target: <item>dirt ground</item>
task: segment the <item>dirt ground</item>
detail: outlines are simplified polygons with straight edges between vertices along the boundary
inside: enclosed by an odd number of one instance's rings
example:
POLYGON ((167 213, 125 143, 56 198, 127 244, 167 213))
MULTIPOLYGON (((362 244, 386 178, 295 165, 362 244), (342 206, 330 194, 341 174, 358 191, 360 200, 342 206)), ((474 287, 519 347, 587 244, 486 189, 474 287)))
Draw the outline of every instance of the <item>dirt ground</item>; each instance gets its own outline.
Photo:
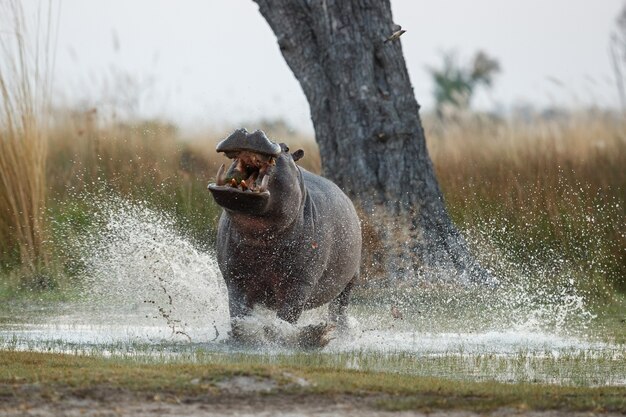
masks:
POLYGON ((313 416, 319 417, 346 416, 380 417, 385 416, 402 417, 406 416, 453 417, 493 416, 546 417, 587 417, 591 415, 619 416, 616 414, 574 413, 563 411, 529 411, 509 409, 502 409, 487 413, 478 413, 460 410, 431 410, 427 412, 404 411, 398 412, 381 411, 370 407, 368 399, 358 398, 322 398, 318 397, 298 398, 276 398, 275 396, 263 398, 213 399, 213 401, 191 400, 186 399, 180 400, 161 401, 152 399, 126 398, 111 398, 101 401, 91 399, 67 398, 58 401, 11 404, 0 405, 0 416, 56 417, 60 416, 77 417, 108 417, 133 416, 137 417, 174 416, 280 416, 304 417, 313 416))
POLYGON ((487 416, 580 417, 594 415, 613 417, 619 414, 574 413, 566 411, 532 411, 507 408, 485 413, 460 410, 434 410, 389 412, 380 410, 377 406, 377 401, 390 399, 389 395, 339 395, 333 396, 310 394, 273 393, 273 387, 235 378, 220 387, 219 391, 200 396, 178 397, 172 394, 143 394, 116 388, 101 387, 88 389, 66 388, 53 390, 33 384, 4 387, 0 396, 0 416, 51 417, 63 416, 74 417, 117 417, 132 416, 136 417, 173 416, 289 416, 297 417, 350 416, 378 417, 383 416, 427 416, 431 417, 444 416, 460 417, 487 416))

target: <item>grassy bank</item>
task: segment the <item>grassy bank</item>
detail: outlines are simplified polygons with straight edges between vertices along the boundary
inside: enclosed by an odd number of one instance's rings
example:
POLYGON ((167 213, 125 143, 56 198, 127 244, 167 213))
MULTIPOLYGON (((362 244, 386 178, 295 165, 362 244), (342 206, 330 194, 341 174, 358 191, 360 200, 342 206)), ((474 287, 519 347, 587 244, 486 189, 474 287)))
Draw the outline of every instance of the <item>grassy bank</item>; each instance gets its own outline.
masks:
POLYGON ((106 359, 95 357, 4 351, 0 353, 0 396, 5 404, 44 401, 66 401, 70 398, 97 399, 106 393, 107 399, 129 396, 157 401, 191 402, 198 401, 209 403, 226 402, 231 398, 248 400, 261 397, 298 401, 304 397, 323 398, 347 396, 367 401, 372 407, 389 410, 407 410, 460 409, 484 412, 506 407, 521 410, 549 410, 626 412, 626 400, 623 395, 623 388, 613 387, 586 388, 531 384, 507 384, 491 382, 472 382, 420 377, 384 372, 366 372, 311 365, 303 366, 253 364, 254 358, 240 364, 237 356, 224 358, 218 363, 190 364, 139 363, 130 359, 106 359), (234 393, 228 387, 235 377, 248 377, 262 386, 257 392, 234 393))

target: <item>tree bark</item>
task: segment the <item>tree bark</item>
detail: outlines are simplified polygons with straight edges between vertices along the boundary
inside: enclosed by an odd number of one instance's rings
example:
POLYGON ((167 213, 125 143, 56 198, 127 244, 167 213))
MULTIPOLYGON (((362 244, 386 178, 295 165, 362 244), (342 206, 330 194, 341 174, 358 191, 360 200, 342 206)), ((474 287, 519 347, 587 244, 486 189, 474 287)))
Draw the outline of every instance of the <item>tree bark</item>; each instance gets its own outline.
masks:
POLYGON ((364 215, 369 235, 364 238, 372 253, 365 257, 368 263, 375 262, 386 277, 464 282, 490 279, 489 273, 478 265, 460 234, 449 218, 425 143, 424 132, 419 115, 419 106, 414 96, 399 40, 384 42, 395 31, 389 0, 255 0, 277 38, 281 52, 300 84, 307 98, 321 156, 324 175, 341 187, 353 200, 364 215))

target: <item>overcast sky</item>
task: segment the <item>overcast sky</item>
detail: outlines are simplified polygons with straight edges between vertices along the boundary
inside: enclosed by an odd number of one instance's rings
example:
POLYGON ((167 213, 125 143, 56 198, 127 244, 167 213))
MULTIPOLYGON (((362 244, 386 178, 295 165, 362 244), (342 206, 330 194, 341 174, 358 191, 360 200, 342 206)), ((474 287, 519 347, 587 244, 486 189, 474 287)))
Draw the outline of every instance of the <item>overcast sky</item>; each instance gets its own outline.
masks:
MULTIPOLYGON (((59 102, 98 105, 115 102, 121 106, 132 107, 123 101, 135 102, 137 115, 165 117, 188 128, 268 118, 283 118, 301 129, 311 130, 308 107, 302 91, 280 54, 273 34, 252 0, 62 0, 56 66, 56 89, 59 102)), ((442 51, 456 50, 462 60, 467 60, 480 48, 500 61, 502 70, 491 93, 479 95, 477 103, 482 108, 509 108, 514 104, 528 103, 541 107, 554 105, 572 107, 595 105, 606 107, 617 106, 617 94, 608 52, 609 35, 623 1, 614 0, 392 0, 394 20, 408 30, 401 40, 417 99, 427 109, 432 108, 432 84, 425 66, 440 64, 442 51)))

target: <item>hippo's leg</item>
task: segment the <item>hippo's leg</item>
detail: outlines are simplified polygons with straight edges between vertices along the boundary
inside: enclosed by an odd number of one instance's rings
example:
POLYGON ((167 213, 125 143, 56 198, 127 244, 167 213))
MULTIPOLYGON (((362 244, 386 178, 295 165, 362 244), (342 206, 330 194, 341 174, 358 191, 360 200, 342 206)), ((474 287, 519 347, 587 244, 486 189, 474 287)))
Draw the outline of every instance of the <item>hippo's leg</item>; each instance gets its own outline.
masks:
POLYGON ((298 279, 289 279, 276 288, 277 302, 277 317, 292 324, 296 324, 301 315, 312 292, 313 287, 311 283, 314 280, 307 277, 302 277, 298 279))
POLYGON ((250 314, 252 307, 250 302, 246 296, 245 292, 236 286, 231 284, 227 286, 228 290, 229 311, 231 319, 236 318, 241 318, 246 316, 250 314))
POLYGON ((335 324, 341 329, 347 328, 347 318, 346 311, 349 303, 351 291, 358 279, 359 274, 357 273, 338 296, 330 302, 329 309, 330 321, 335 324))
MULTIPOLYGON (((277 310, 277 317, 290 323, 295 325, 301 315, 312 292, 312 285, 308 284, 313 280, 301 279, 301 284, 294 286, 292 285, 281 288, 279 294, 279 306, 277 310)), ((322 323, 306 326, 298 330, 296 343, 298 347, 306 349, 317 349, 322 348, 328 344, 332 338, 332 332, 335 328, 335 324, 322 323)))
MULTIPOLYGON (((302 285, 283 287, 279 293, 279 306, 277 310, 277 317, 290 323, 295 325, 301 315, 312 292, 312 285, 308 284, 313 280, 302 279, 302 285)), ((328 344, 332 339, 332 333, 335 328, 335 324, 323 323, 306 326, 300 329, 297 335, 297 346, 306 349, 315 349, 322 348, 328 344)))
POLYGON ((298 320, 303 312, 306 299, 304 296, 295 296, 291 300, 283 302, 277 310, 277 317, 290 323, 295 324, 298 320))
POLYGON ((229 298, 229 311, 231 322, 231 330, 229 333, 232 341, 240 345, 254 345, 256 340, 253 335, 249 334, 244 323, 241 319, 250 314, 252 308, 244 292, 242 290, 231 284, 232 285, 227 285, 229 298))

